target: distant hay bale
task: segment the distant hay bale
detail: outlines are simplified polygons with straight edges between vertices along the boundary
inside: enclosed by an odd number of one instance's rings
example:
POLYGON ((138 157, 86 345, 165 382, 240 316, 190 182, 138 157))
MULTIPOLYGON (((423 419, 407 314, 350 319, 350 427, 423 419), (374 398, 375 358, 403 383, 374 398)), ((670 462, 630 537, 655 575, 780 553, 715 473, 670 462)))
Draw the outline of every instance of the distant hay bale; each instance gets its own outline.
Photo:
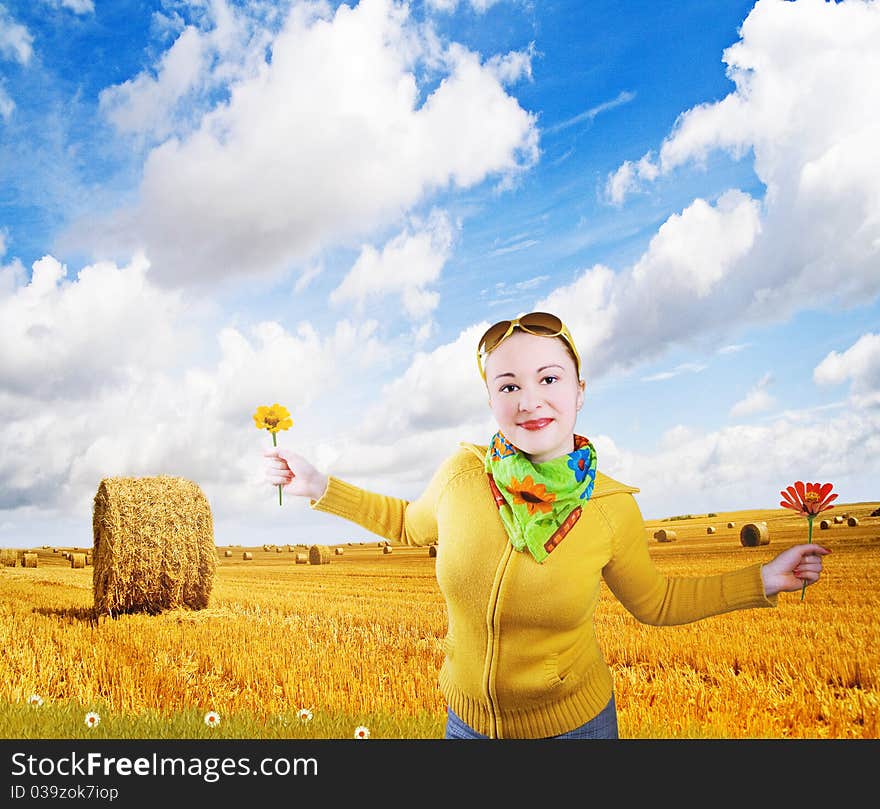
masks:
POLYGON ((340 556, 344 554, 344 549, 341 547, 335 547, 334 552, 335 555, 340 556))
POLYGON ((847 520, 847 525, 850 527, 855 527, 859 525, 859 521, 856 517, 850 516, 847 520))
POLYGON ((668 542, 675 541, 677 538, 675 531, 667 529, 660 529, 654 532, 654 538, 659 542, 668 542))
POLYGON ((72 553, 70 560, 71 564, 71 568, 84 568, 86 565, 86 555, 83 553, 72 553))
POLYGON ((302 564, 308 564, 309 560, 308 554, 299 552, 295 554, 295 562, 297 565, 302 564))
POLYGON ((820 526, 819 526, 821 530, 826 530, 830 528, 831 524, 831 523, 828 519, 824 519, 820 521, 820 526))
POLYGON ((254 553, 246 551, 242 553, 242 559, 246 561, 248 560, 252 560, 253 558, 253 554, 254 553))
POLYGON ((289 545, 287 547, 288 552, 292 552, 291 553, 295 552, 295 548, 293 546, 289 545))
POLYGON ((19 553, 13 549, 0 549, 0 566, 11 567, 15 567, 19 562, 19 553))
POLYGON ((233 552, 232 551, 227 549, 227 550, 224 551, 224 557, 228 558, 233 556, 233 552))
POLYGON ((186 479, 162 475, 154 477, 117 477, 102 479, 94 500, 93 520, 94 552, 93 590, 95 611, 99 613, 142 612, 154 613, 183 606, 198 610, 208 605, 216 567, 216 556, 211 509, 206 498, 197 484, 186 479))
POLYGON ((53 548, 52 551, 53 554, 57 554, 59 551, 59 549, 57 548, 53 548))
POLYGON ((713 534, 717 531, 716 530, 714 526, 708 526, 707 529, 707 534, 713 534))
POLYGON ((284 550, 280 547, 277 547, 276 550, 277 553, 282 553, 283 551, 284 550))
POLYGON ((391 554, 392 552, 392 547, 389 545, 384 545, 382 549, 382 553, 385 554, 391 554))
POLYGON ((29 568, 38 568, 38 557, 37 553, 33 552, 25 552, 22 556, 22 567, 29 568))
POLYGON ((834 516, 833 520, 835 524, 841 524, 844 522, 844 518, 840 515, 835 515, 837 516, 834 516))
POLYGON ((732 521, 729 521, 727 524, 727 528, 734 528, 736 524, 732 521))
POLYGON ((770 544, 770 538, 769 529, 766 522, 761 521, 757 522, 744 524, 740 532, 740 537, 741 545, 745 547, 754 547, 766 545, 770 544))
POLYGON ((436 557, 437 555, 437 546, 433 544, 431 545, 430 545, 428 550, 429 556, 430 557, 436 557))
POLYGON ((85 555, 85 562, 86 566, 92 566, 93 562, 93 556, 91 552, 87 552, 85 555))
POLYGON ((313 565, 329 564, 331 560, 331 550, 329 546, 315 544, 310 546, 309 551, 309 563, 313 565))

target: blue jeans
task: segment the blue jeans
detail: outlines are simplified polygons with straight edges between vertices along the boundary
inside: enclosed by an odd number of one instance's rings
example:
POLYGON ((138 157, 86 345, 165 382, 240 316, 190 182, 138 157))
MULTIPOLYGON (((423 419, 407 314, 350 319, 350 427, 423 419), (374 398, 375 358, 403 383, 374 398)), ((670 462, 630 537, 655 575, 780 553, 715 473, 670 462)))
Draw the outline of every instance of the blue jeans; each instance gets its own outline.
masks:
MULTIPOLYGON (((613 694, 606 707, 595 717, 583 725, 565 733, 547 738, 552 739, 619 739, 615 701, 613 694)), ((488 737, 477 732, 469 726, 448 707, 445 739, 487 739, 488 737)))

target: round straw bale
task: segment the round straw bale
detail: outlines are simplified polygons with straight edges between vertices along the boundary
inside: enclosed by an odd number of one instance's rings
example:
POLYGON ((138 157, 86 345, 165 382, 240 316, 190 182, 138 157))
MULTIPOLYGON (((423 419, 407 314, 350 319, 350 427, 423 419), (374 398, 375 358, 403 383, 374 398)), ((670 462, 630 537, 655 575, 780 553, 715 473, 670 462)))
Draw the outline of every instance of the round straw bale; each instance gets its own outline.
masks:
POLYGON ((740 537, 741 545, 745 547, 753 547, 767 545, 770 543, 770 535, 767 523, 763 521, 744 524, 740 532, 740 537))
POLYGON ((389 545, 384 545, 382 549, 382 553, 385 554, 391 554, 392 552, 392 547, 389 545))
POLYGON ((248 560, 252 560, 253 558, 253 554, 254 553, 245 551, 242 555, 242 559, 246 561, 248 560))
POLYGON ((734 528, 736 524, 732 521, 729 521, 727 524, 727 528, 734 528))
POLYGON ((847 520, 847 525, 850 527, 854 527, 859 525, 859 521, 856 517, 850 516, 847 520))
POLYGON ((295 554, 295 564, 308 564, 309 560, 308 554, 300 552, 295 554))
POLYGON ((338 556, 340 556, 344 554, 344 549, 341 547, 338 547, 338 546, 334 548, 334 554, 338 556))
POLYGON ((654 532, 654 538, 659 542, 668 542, 675 541, 677 537, 675 532, 671 530, 667 529, 660 529, 654 532))
POLYGON ((87 552, 85 555, 85 562, 86 566, 92 566, 93 562, 93 557, 91 552, 87 552))
POLYGON ((707 534, 713 534, 717 531, 716 530, 714 526, 708 526, 707 529, 707 534))
POLYGON ((310 546, 309 551, 309 563, 313 565, 329 564, 331 559, 331 550, 329 546, 315 544, 310 546))
POLYGON ((826 530, 830 528, 831 527, 831 523, 828 519, 824 519, 820 521, 820 525, 819 526, 821 530, 826 530))
POLYGON ((437 555, 437 546, 433 544, 431 545, 430 545, 428 550, 429 554, 429 557, 436 557, 437 555))
POLYGON ((835 524, 842 524, 844 520, 844 519, 841 515, 838 515, 834 516, 833 520, 835 524))
POLYGON ((233 556, 233 552, 232 551, 227 549, 227 550, 224 551, 224 557, 228 558, 233 556))
POLYGON ((73 553, 70 558, 71 568, 84 568, 86 565, 86 555, 83 553, 73 553))
POLYGON ((22 566, 26 568, 38 568, 38 557, 37 553, 33 552, 25 552, 22 557, 22 566))
POLYGON ((185 606, 194 609, 202 609, 208 604, 215 574, 216 560, 212 513, 208 502, 198 485, 186 479, 167 476, 150 477, 117 477, 102 479, 95 497, 93 514, 94 558, 93 584, 95 608, 98 613, 140 612, 157 613, 163 610, 185 606))

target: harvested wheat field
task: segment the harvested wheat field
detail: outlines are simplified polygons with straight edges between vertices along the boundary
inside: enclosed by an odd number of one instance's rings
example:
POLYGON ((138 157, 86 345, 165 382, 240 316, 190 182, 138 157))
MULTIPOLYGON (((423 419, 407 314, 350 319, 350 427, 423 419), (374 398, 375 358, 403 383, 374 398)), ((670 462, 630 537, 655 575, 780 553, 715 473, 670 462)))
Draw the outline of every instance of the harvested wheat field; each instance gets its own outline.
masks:
MULTIPOLYGON (((205 735, 203 714, 215 710, 223 719, 216 733, 249 737, 350 737, 352 723, 372 725, 372 737, 441 738, 446 716, 437 683, 446 626, 445 608, 434 576, 435 556, 426 548, 394 547, 393 554, 382 554, 374 536, 345 544, 345 553, 320 564, 297 564, 292 554, 278 554, 276 548, 218 546, 211 602, 202 610, 172 609, 156 614, 97 615, 93 608, 92 569, 74 567, 51 549, 36 549, 38 567, 0 566, 0 731, 5 738, 71 737, 84 735, 81 712, 100 708, 101 724, 93 733, 122 737, 135 733, 155 738, 205 735), (314 718, 307 727, 296 715, 306 707, 314 718), (41 698, 39 709, 27 704, 32 695, 41 698)), ((880 517, 870 516, 878 503, 856 503, 838 507, 856 519, 814 531, 814 540, 832 549, 820 584, 800 593, 780 594, 777 608, 740 611, 675 628, 639 625, 602 586, 596 631, 614 675, 621 737, 635 738, 880 738, 880 600, 875 583, 880 575, 880 517)), ((768 559, 785 547, 807 540, 806 520, 782 509, 685 516, 646 522, 646 540, 658 569, 672 576, 719 572, 768 559), (744 547, 739 534, 743 525, 766 522, 769 543, 744 547), (674 543, 655 539, 660 528, 675 534, 674 543)))

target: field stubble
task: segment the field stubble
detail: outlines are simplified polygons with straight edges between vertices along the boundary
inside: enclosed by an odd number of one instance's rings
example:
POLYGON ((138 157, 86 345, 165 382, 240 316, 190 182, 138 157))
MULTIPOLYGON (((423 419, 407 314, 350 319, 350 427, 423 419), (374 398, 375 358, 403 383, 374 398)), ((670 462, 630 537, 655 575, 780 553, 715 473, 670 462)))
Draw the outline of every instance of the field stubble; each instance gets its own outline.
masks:
MULTIPOLYGON (((184 735, 174 717, 214 710, 224 717, 222 730, 231 734, 237 716, 250 735, 292 735, 286 727, 299 708, 309 708, 315 718, 311 732, 337 735, 338 725, 322 725, 320 717, 388 718, 386 735, 415 738, 442 735, 445 709, 437 684, 447 617, 427 549, 399 548, 385 556, 374 541, 352 546, 325 565, 295 565, 291 554, 255 548, 253 561, 242 561, 240 547, 227 559, 221 546, 210 606, 203 610, 93 618, 92 568, 72 569, 50 551, 42 550, 38 568, 0 568, 0 723, 5 738, 81 735, 82 729, 33 730, 23 707, 32 693, 64 710, 97 706, 114 716, 151 717, 145 736, 184 735)), ((860 519, 860 526, 834 525, 830 531, 814 530, 814 540, 831 548, 821 583, 805 592, 780 594, 777 608, 740 611, 673 628, 643 626, 630 616, 603 585, 597 616, 597 635, 614 675, 621 736, 634 738, 880 738, 880 601, 874 584, 880 576, 880 519, 868 516, 877 503, 840 506, 860 519)), ((806 521, 779 509, 645 523, 649 547, 658 569, 672 576, 720 572, 771 558, 781 549, 806 540, 806 521), (771 535, 771 545, 745 548, 738 541, 741 524, 766 519, 771 535), (658 544, 651 535, 660 526, 676 531, 677 541, 658 544)))

